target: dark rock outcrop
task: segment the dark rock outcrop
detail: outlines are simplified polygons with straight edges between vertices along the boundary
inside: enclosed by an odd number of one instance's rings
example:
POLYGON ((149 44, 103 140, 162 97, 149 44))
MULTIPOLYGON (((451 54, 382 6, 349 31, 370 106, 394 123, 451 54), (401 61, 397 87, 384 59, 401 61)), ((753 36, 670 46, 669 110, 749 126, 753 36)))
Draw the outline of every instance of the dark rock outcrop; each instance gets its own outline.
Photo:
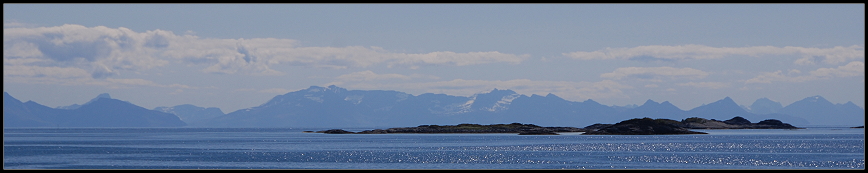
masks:
POLYGON ((748 120, 738 116, 729 120, 721 121, 712 119, 710 120, 701 118, 693 117, 682 120, 683 126, 690 129, 801 129, 786 123, 784 123, 779 120, 773 119, 769 119, 761 121, 758 123, 752 123, 748 120))
POLYGON ((752 123, 748 120, 738 116, 735 117, 729 120, 723 121, 724 123, 734 125, 745 125, 750 124, 752 123))
POLYGON ((610 126, 593 131, 586 132, 582 135, 658 135, 681 134, 706 134, 708 133, 691 131, 683 126, 681 122, 673 120, 665 119, 638 118, 623 121, 610 126))
POLYGON ((315 132, 317 133, 334 134, 351 134, 355 132, 351 132, 340 129, 332 129, 328 130, 315 132))
MULTIPOLYGON (((512 123, 510 124, 493 124, 489 125, 469 124, 448 125, 444 126, 436 125, 421 125, 417 127, 405 127, 382 129, 367 130, 359 132, 355 132, 354 134, 383 134, 406 133, 518 133, 521 135, 557 135, 557 132, 584 132, 584 129, 572 127, 543 127, 531 124, 512 123)), ((338 129, 331 129, 333 130, 319 131, 317 133, 337 134, 354 133, 338 129)))
POLYGON ((615 124, 607 124, 595 123, 597 124, 590 125, 583 128, 584 129, 587 131, 593 131, 614 125, 615 124))

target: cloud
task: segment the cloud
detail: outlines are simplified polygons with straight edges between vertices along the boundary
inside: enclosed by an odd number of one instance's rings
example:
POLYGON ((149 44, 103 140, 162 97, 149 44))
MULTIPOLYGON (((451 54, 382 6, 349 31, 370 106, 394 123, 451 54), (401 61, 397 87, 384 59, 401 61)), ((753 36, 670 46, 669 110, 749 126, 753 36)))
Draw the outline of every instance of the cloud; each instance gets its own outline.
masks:
POLYGON ((273 75, 282 75, 282 72, 272 69, 273 65, 287 65, 320 68, 333 68, 340 69, 371 66, 381 64, 391 67, 417 68, 427 65, 461 66, 492 63, 505 63, 518 64, 530 55, 516 55, 497 52, 474 52, 460 53, 444 51, 414 54, 389 52, 378 47, 349 46, 345 47, 300 47, 297 40, 270 38, 238 39, 222 39, 202 38, 192 35, 177 35, 170 31, 158 30, 136 32, 126 28, 90 27, 66 24, 61 26, 32 28, 4 28, 4 60, 37 59, 43 61, 42 66, 77 67, 84 69, 91 69, 92 77, 97 78, 111 77, 125 71, 135 71, 163 66, 171 62, 176 62, 205 66, 201 71, 205 73, 273 75))
POLYGON ((120 79, 108 78, 104 81, 106 81, 113 85, 117 85, 138 86, 150 86, 159 87, 178 88, 191 89, 195 89, 194 87, 186 86, 188 85, 174 84, 167 85, 159 84, 155 83, 155 82, 143 79, 120 79))
POLYGON ((837 46, 832 48, 817 48, 795 47, 790 46, 782 47, 765 46, 743 47, 712 47, 701 45, 691 45, 667 46, 659 45, 641 46, 630 48, 606 48, 602 50, 587 52, 580 51, 576 52, 564 53, 564 56, 585 60, 598 59, 624 59, 641 61, 662 60, 667 61, 678 60, 701 59, 713 59, 722 58, 728 56, 747 56, 758 57, 764 55, 795 55, 803 57, 793 62, 800 65, 813 64, 818 61, 824 62, 830 64, 836 64, 845 62, 856 59, 864 59, 864 47, 856 45, 848 47, 837 46))
POLYGON ((16 65, 4 65, 3 72, 4 82, 39 84, 74 85, 83 85, 102 86, 110 88, 125 88, 137 86, 166 87, 164 88, 194 89, 198 88, 180 84, 172 84, 166 85, 143 79, 126 79, 106 77, 100 78, 93 78, 94 73, 88 71, 83 69, 72 67, 46 67, 38 66, 16 65))
POLYGON ((397 74, 377 74, 369 70, 365 71, 358 72, 342 75, 337 77, 337 79, 345 81, 369 81, 380 80, 397 79, 401 79, 406 80, 412 78, 410 77, 405 75, 397 74))
POLYGON ((800 76, 791 76, 800 74, 801 72, 797 70, 790 70, 786 75, 780 70, 773 72, 767 72, 745 81, 745 83, 770 83, 774 81, 791 82, 803 82, 815 80, 845 77, 864 76, 864 68, 865 70, 864 62, 854 61, 845 65, 834 68, 821 68, 809 72, 809 74, 800 76))
POLYGON ((720 82, 689 82, 685 83, 679 83, 676 85, 683 86, 687 86, 703 88, 716 89, 725 88, 729 86, 729 84, 728 83, 720 82))
POLYGON ((341 75, 335 78, 341 81, 368 81, 389 80, 393 79, 408 80, 417 78, 440 79, 435 76, 416 74, 407 75, 395 74, 377 74, 369 70, 364 71, 356 72, 353 73, 341 75))
POLYGON ((684 68, 662 67, 621 67, 623 68, 618 68, 613 71, 614 72, 601 74, 600 77, 606 78, 617 79, 621 79, 628 78, 633 79, 646 80, 658 82, 662 81, 662 78, 677 78, 700 79, 705 77, 709 74, 703 71, 691 68, 684 68))
POLYGON ((155 35, 172 34, 165 31, 158 30, 141 33, 137 33, 125 28, 114 29, 100 26, 89 28, 78 25, 64 25, 55 27, 23 28, 4 28, 4 68, 8 59, 37 59, 42 60, 41 66, 70 67, 78 67, 84 69, 91 69, 92 77, 97 78, 103 78, 115 75, 117 70, 132 70, 145 69, 165 65, 168 61, 155 57, 155 48, 147 46, 155 35))
POLYGON ((65 67, 51 67, 29 66, 19 65, 17 66, 4 66, 3 71, 4 77, 40 77, 63 78, 79 78, 90 77, 91 74, 87 71, 82 69, 77 68, 65 67))
POLYGON ((291 90, 289 90, 281 88, 269 88, 271 89, 266 89, 260 90, 257 92, 264 93, 268 93, 281 94, 285 94, 290 92, 294 92, 291 90))

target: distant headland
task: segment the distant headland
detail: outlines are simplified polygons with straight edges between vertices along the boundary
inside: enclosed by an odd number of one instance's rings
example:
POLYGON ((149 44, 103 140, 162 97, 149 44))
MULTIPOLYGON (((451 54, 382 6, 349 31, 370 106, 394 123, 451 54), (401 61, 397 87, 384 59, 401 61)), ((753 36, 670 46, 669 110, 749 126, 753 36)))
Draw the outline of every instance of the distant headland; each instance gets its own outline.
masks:
POLYGON ((586 132, 582 135, 660 135, 683 134, 706 134, 708 133, 692 131, 689 129, 802 129, 774 119, 763 120, 757 123, 752 123, 746 119, 737 116, 729 120, 721 121, 713 119, 707 119, 695 117, 685 119, 681 121, 666 119, 636 118, 619 122, 615 124, 595 124, 584 127, 586 128, 568 127, 542 127, 537 125, 516 123, 506 124, 493 124, 489 125, 469 124, 447 125, 421 125, 417 127, 403 127, 383 129, 367 130, 359 132, 352 132, 340 129, 334 129, 319 131, 304 131, 308 133, 343 134, 386 134, 409 133, 517 133, 520 135, 558 135, 558 132, 586 132))
MULTIPOLYGON (((584 129, 573 127, 543 127, 531 124, 512 123, 510 124, 493 124, 489 125, 469 124, 447 125, 421 125, 417 127, 404 127, 383 129, 367 130, 359 132, 351 132, 340 129, 334 129, 314 132, 316 133, 337 134, 383 134, 406 133, 517 133, 520 135, 557 135, 557 132, 584 132, 584 129)), ((309 133, 313 131, 305 131, 309 133)))

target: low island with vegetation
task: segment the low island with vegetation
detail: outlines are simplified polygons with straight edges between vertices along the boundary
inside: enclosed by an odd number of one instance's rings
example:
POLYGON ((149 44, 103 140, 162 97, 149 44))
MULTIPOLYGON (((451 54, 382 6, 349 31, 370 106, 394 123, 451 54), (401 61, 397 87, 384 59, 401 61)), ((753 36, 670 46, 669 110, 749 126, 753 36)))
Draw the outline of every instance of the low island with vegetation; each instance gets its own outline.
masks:
POLYGON ((713 119, 707 119, 695 117, 688 118, 680 121, 665 119, 637 118, 623 121, 616 124, 595 124, 582 128, 587 131, 583 135, 650 135, 673 134, 706 134, 708 133, 692 131, 689 129, 802 129, 774 119, 763 120, 757 123, 753 123, 746 119, 737 116, 729 120, 721 121, 713 119))
POLYGON ((386 134, 409 133, 517 133, 520 135, 557 135, 564 132, 586 132, 582 135, 659 135, 682 134, 706 134, 708 133, 692 131, 689 129, 802 129, 774 119, 763 120, 757 123, 753 123, 739 116, 723 121, 712 119, 707 119, 695 117, 684 119, 680 121, 664 119, 638 118, 627 120, 614 124, 595 124, 584 127, 586 128, 568 127, 544 127, 532 124, 523 124, 519 123, 483 125, 475 124, 441 125, 421 125, 417 127, 403 127, 383 129, 367 130, 359 132, 352 132, 340 129, 334 129, 319 131, 304 131, 310 133, 341 134, 386 134))
POLYGON ((351 132, 339 129, 334 129, 314 132, 316 133, 337 134, 384 134, 407 133, 517 133, 520 135, 557 135, 558 132, 584 132, 584 129, 573 127, 543 127, 531 124, 512 123, 510 124, 493 124, 489 125, 469 124, 447 125, 421 125, 417 127, 404 127, 383 129, 367 130, 359 132, 351 132))

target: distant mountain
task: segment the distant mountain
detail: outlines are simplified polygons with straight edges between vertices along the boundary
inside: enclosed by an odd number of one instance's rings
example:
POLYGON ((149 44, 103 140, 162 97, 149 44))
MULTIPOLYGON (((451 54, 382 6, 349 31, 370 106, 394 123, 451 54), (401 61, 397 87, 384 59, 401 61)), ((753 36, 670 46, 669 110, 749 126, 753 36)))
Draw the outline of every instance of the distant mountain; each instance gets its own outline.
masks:
MULTIPOLYGON (((84 104, 88 104, 94 102, 99 99, 102 98, 109 98, 110 100, 111 96, 107 93, 101 93, 103 94, 99 94, 96 98, 94 98, 84 104)), ((64 106, 60 106, 56 108, 60 109, 64 109, 71 110, 76 109, 82 106, 83 105, 76 104, 72 104, 74 105, 64 106)))
POLYGON ((3 127, 50 127, 57 126, 59 121, 60 122, 65 119, 60 115, 67 112, 64 110, 54 109, 37 103, 32 101, 28 101, 23 103, 20 100, 16 99, 6 92, 4 92, 3 105, 3 127))
POLYGON ((775 113, 769 114, 756 114, 748 112, 735 103, 731 98, 725 97, 724 99, 694 108, 686 112, 684 118, 691 117, 697 117, 711 119, 723 120, 738 116, 742 117, 751 121, 760 121, 768 119, 775 119, 792 124, 803 125, 811 123, 804 118, 775 113))
POLYGON ((201 123, 206 120, 215 118, 220 116, 225 115, 219 108, 213 107, 207 107, 209 108, 195 106, 190 104, 184 104, 171 107, 157 107, 152 110, 173 114, 179 117, 183 121, 189 125, 194 126, 201 123))
POLYGON ((654 101, 649 99, 642 105, 638 107, 632 109, 628 109, 621 113, 619 117, 623 120, 634 118, 643 117, 656 118, 668 118, 681 119, 686 118, 685 111, 678 108, 669 102, 667 101, 660 103, 654 101))
POLYGON ((781 109, 780 112, 785 114, 803 118, 810 122, 813 125, 864 125, 865 115, 864 109, 861 108, 850 102, 843 104, 834 104, 820 96, 812 96, 795 102, 781 109))
POLYGON ((686 112, 686 117, 699 117, 709 119, 725 120, 736 116, 740 116, 749 119, 753 114, 748 112, 743 109, 738 105, 729 97, 725 97, 724 99, 708 104, 703 105, 692 109, 686 112))
POLYGON ((496 123, 512 123, 516 122, 562 126, 583 126, 587 123, 616 122, 623 119, 616 116, 616 109, 590 100, 579 102, 568 101, 551 94, 545 96, 535 95, 527 96, 518 94, 513 91, 495 89, 487 93, 480 93, 467 97, 438 94, 422 94, 418 96, 396 91, 371 90, 367 91, 343 89, 332 85, 327 87, 313 86, 309 88, 277 96, 262 105, 232 112, 204 123, 207 126, 236 127, 377 127, 404 126, 414 126, 422 124, 496 123))
POLYGON ((767 114, 778 113, 783 107, 781 103, 774 101, 771 100, 767 98, 760 98, 755 101, 749 108, 750 108, 749 112, 756 114, 767 114))
POLYGON ((79 106, 74 109, 64 109, 52 108, 30 101, 22 103, 4 91, 4 127, 176 127, 187 125, 175 115, 146 109, 121 100, 111 99, 107 94, 101 95, 87 103, 79 106))
POLYGON ((312 86, 309 88, 277 96, 259 106, 240 110, 209 120, 201 125, 206 126, 231 127, 371 127, 414 126, 424 124, 492 123, 512 123, 516 122, 548 125, 553 126, 585 126, 589 124, 618 122, 626 119, 646 117, 681 119, 692 117, 699 117, 715 119, 728 119, 732 117, 739 116, 758 121, 772 118, 795 124, 807 124, 806 120, 796 117, 780 114, 757 115, 744 110, 728 98, 687 111, 682 110, 667 101, 660 103, 649 100, 641 106, 635 108, 606 106, 592 100, 577 102, 565 100, 553 94, 528 96, 518 94, 513 91, 495 89, 487 93, 481 93, 466 97, 440 94, 424 94, 417 96, 395 91, 368 90, 349 90, 331 85, 327 87, 312 86))
POLYGON ((383 126, 399 124, 434 123, 443 122, 433 115, 439 115, 443 118, 460 113, 468 108, 466 99, 453 96, 430 94, 415 96, 401 92, 376 90, 370 91, 350 91, 333 85, 326 87, 311 86, 310 88, 276 96, 264 104, 254 107, 235 111, 208 121, 205 125, 210 126, 233 127, 363 127, 383 126))
POLYGON ((722 120, 738 117, 757 122, 773 118, 794 125, 864 125, 864 109, 850 102, 843 104, 833 104, 818 96, 813 96, 784 107, 779 103, 766 98, 759 99, 750 106, 739 106, 729 97, 685 111, 667 101, 659 102, 648 100, 640 106, 607 106, 590 99, 581 102, 569 101, 552 94, 525 96, 510 90, 495 89, 486 93, 480 93, 469 96, 457 96, 427 93, 416 96, 398 91, 372 90, 349 90, 332 85, 327 87, 312 86, 308 88, 276 96, 261 105, 224 114, 219 108, 205 108, 187 104, 170 107, 158 107, 153 110, 148 110, 124 101, 112 99, 106 93, 82 105, 73 105, 61 108, 49 108, 30 101, 23 103, 4 92, 4 126, 96 126, 173 127, 186 125, 198 127, 315 127, 320 128, 377 127, 409 127, 428 124, 496 124, 525 123, 554 126, 582 127, 596 123, 609 124, 635 118, 661 118, 678 120, 693 117, 722 120))

